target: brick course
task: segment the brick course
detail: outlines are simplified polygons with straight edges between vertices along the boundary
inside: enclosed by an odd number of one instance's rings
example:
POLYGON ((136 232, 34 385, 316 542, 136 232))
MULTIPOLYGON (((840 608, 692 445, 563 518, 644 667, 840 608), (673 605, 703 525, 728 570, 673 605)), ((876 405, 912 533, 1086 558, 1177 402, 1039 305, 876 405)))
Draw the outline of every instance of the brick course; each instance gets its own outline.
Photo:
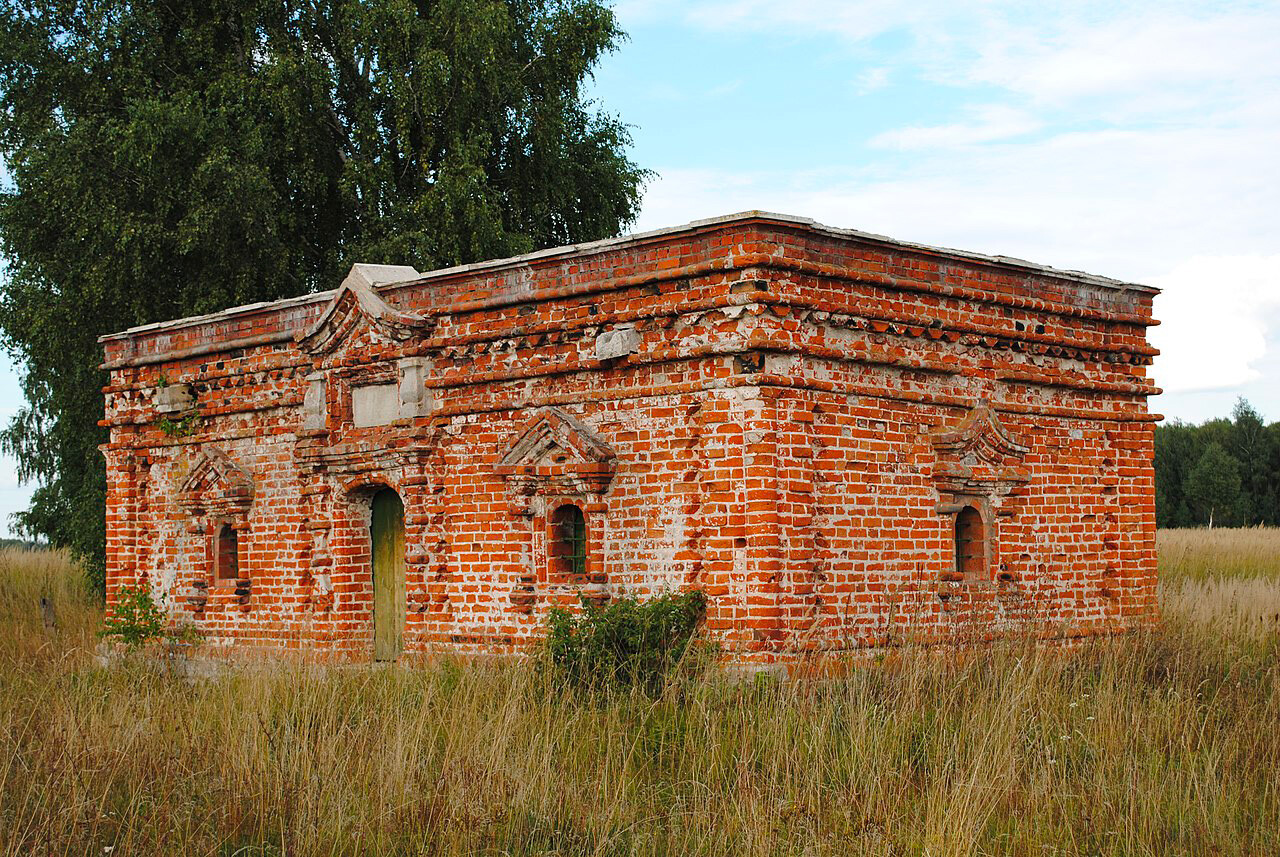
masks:
POLYGON ((373 631, 368 505, 376 489, 394 488, 406 507, 406 654, 509 652, 536 638, 548 607, 697 585, 709 594, 708 630, 737 662, 770 662, 916 640, 980 639, 1011 631, 1074 636, 1121 630, 1155 619, 1153 419, 1148 410, 1152 288, 1019 262, 914 245, 756 211, 656 232, 418 275, 413 269, 358 265, 340 290, 144 327, 105 337, 109 602, 121 585, 145 580, 174 616, 231 651, 300 652, 353 661, 372 657, 373 631), (565 501, 581 507, 587 524, 585 572, 566 575, 549 556, 552 511, 565 501), (966 506, 981 514, 983 548, 977 572, 957 570, 954 522, 966 506), (216 579, 217 533, 227 524, 238 534, 239 581, 216 579))

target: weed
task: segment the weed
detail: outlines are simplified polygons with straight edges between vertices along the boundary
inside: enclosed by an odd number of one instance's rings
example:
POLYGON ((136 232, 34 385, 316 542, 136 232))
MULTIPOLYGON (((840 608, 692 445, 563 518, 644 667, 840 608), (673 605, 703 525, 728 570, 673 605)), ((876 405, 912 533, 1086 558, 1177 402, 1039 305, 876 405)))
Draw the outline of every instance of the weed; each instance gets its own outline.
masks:
POLYGON ((110 616, 105 619, 104 626, 98 634, 105 639, 113 639, 124 644, 131 649, 137 649, 164 636, 168 620, 167 614, 156 604, 148 588, 143 585, 121 586, 117 593, 117 600, 110 616))
POLYGON ((194 411, 176 420, 163 416, 157 423, 157 427, 166 435, 172 438, 179 439, 189 437, 197 432, 201 423, 201 417, 199 413, 194 411))

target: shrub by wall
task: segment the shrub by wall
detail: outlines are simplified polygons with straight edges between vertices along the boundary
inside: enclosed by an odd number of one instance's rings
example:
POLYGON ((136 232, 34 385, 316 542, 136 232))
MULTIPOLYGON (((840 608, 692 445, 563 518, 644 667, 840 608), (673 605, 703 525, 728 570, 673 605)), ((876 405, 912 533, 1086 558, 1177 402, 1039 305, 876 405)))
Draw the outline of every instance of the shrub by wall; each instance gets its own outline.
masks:
POLYGON ((706 596, 700 589, 664 595, 644 602, 634 598, 621 599, 600 607, 585 601, 579 615, 563 609, 552 610, 548 619, 549 631, 545 644, 548 662, 554 674, 576 686, 586 688, 639 687, 653 694, 659 694, 689 650, 706 610, 706 596))

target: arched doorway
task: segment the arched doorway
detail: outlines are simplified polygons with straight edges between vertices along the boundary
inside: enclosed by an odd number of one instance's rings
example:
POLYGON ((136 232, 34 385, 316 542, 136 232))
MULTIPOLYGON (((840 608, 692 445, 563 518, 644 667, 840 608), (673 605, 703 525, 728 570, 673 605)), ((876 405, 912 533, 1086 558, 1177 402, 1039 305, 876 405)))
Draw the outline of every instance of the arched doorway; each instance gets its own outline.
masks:
POLYGON ((374 656, 376 661, 394 661, 402 654, 406 609, 405 580, 406 576, 405 553, 404 506, 398 494, 390 489, 381 489, 373 496, 370 529, 371 556, 374 602, 374 656))

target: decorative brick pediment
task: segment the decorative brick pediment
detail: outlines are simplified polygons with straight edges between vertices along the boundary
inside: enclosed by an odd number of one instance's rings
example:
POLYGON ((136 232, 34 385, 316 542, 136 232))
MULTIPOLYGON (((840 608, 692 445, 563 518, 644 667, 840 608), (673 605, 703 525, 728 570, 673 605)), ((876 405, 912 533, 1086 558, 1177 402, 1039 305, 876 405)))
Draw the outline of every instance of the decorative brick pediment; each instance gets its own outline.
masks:
POLYGON ((546 408, 536 413, 519 431, 498 462, 495 470, 506 479, 508 496, 513 513, 530 514, 532 497, 548 494, 571 496, 600 495, 607 490, 615 471, 616 455, 611 447, 575 418, 556 408, 546 408))
POLYGON ((1029 448, 1017 440, 1001 423, 996 413, 986 401, 981 401, 953 428, 935 433, 931 439, 936 455, 933 477, 941 494, 994 497, 1014 493, 1029 480, 1029 474, 1022 462, 1029 448))
POLYGON ((973 464, 999 465, 1009 458, 1015 458, 1020 462, 1028 451, 1027 447, 1018 442, 1001 424, 995 412, 985 400, 979 402, 954 429, 936 433, 933 438, 933 445, 940 455, 973 464))
POLYGON ((356 264, 352 269, 318 320, 307 330, 296 337, 299 347, 313 356, 321 356, 331 352, 341 345, 363 321, 379 335, 394 341, 404 341, 430 329, 434 323, 433 319, 414 313, 400 311, 388 304, 376 291, 379 285, 415 279, 420 275, 413 267, 399 266, 356 264))
POLYGON ((252 504, 254 489, 253 480, 249 474, 234 463, 227 454, 215 448, 206 448, 201 454, 178 489, 178 502, 191 516, 209 515, 233 517, 244 515, 252 504))

